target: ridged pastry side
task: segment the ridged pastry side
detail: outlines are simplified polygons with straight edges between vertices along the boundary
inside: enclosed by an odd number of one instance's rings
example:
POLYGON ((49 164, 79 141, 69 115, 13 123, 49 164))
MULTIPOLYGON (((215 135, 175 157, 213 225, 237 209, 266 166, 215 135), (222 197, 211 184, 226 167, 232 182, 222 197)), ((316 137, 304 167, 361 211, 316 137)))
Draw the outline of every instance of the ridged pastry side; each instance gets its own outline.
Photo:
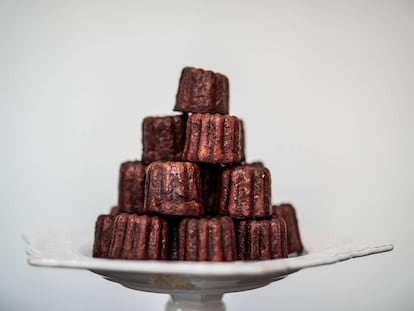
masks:
POLYGON ((154 161, 177 161, 181 159, 185 141, 185 132, 187 117, 184 115, 178 115, 174 116, 154 117, 145 117, 142 124, 142 146, 143 150, 142 155, 142 159, 143 163, 148 164, 154 161))
POLYGON ((289 253, 296 252, 303 252, 303 246, 300 235, 298 223, 296 214, 295 209, 292 204, 286 203, 282 203, 284 204, 276 205, 272 206, 273 212, 276 215, 285 219, 287 226, 288 247, 289 253))
POLYGON ((162 260, 167 260, 168 234, 168 222, 156 216, 138 215, 122 213, 115 217, 113 234, 108 256, 111 258, 128 259, 139 259, 162 260))
POLYGON ((186 129, 186 138, 183 153, 183 159, 188 161, 197 162, 203 162, 217 164, 228 164, 239 163, 245 159, 244 144, 244 135, 243 122, 236 117, 228 115, 214 114, 202 114, 196 113, 188 117, 186 129))
POLYGON ((144 200, 145 173, 146 167, 142 162, 138 161, 128 161, 121 164, 120 169, 119 175, 118 194, 119 192, 118 201, 118 211, 123 212, 136 213, 141 214, 142 212, 144 200))
POLYGON ((217 165, 205 163, 201 163, 199 164, 201 176, 202 198, 203 206, 207 215, 217 215, 218 208, 219 180, 222 168, 220 165, 217 165))
POLYGON ((100 215, 97 219, 95 225, 95 230, 93 250, 93 257, 99 257, 104 258, 108 257, 109 250, 111 242, 113 232, 114 216, 110 215, 100 215))
POLYGON ((287 235, 286 224, 283 218, 279 217, 275 218, 258 220, 253 219, 236 221, 237 248, 238 260, 262 260, 284 258, 288 258, 287 243, 287 235))
POLYGON ((224 168, 221 174, 220 183, 219 208, 219 214, 224 215, 228 215, 233 218, 240 219, 269 217, 272 215, 271 202, 271 178, 270 171, 261 164, 245 164, 247 165, 236 166, 224 168))
POLYGON ((199 216, 204 215, 204 209, 202 203, 201 180, 199 167, 195 163, 187 162, 165 162, 157 161, 152 163, 148 166, 147 171, 145 187, 144 212, 172 216, 199 216))
POLYGON ((178 259, 186 261, 212 261, 216 262, 223 261, 231 261, 236 260, 236 242, 234 225, 232 219, 226 216, 217 217, 195 218, 184 218, 180 223, 178 229, 178 259))

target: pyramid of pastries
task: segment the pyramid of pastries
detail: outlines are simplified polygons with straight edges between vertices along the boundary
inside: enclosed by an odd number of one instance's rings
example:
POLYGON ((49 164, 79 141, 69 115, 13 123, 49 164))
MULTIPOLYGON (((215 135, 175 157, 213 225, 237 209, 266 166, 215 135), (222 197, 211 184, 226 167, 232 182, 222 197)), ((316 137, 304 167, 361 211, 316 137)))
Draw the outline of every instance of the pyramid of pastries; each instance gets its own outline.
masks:
POLYGON ((247 163, 245 157, 245 136, 243 120, 229 114, 229 82, 225 75, 197 68, 186 67, 181 72, 174 110, 182 113, 177 115, 146 117, 142 123, 142 155, 140 160, 123 162, 120 167, 118 205, 112 208, 108 215, 101 215, 96 219, 93 257, 119 259, 181 260, 204 261, 260 260, 286 258, 289 253, 303 251, 294 207, 290 204, 272 205, 270 171, 261 162, 247 163))

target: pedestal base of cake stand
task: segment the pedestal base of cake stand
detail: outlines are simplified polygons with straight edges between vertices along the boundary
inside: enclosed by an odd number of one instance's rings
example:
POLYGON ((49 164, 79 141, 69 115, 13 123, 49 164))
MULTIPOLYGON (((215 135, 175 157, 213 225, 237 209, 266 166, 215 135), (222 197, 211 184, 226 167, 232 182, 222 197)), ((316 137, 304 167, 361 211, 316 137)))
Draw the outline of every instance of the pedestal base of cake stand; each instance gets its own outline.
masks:
MULTIPOLYGON (((208 268, 214 268, 214 264, 208 263, 200 263, 180 264, 170 264, 176 267, 188 267, 187 271, 191 271, 191 269, 201 268, 204 272, 201 274, 195 274, 181 273, 169 274, 161 271, 157 273, 154 268, 153 273, 126 271, 91 270, 108 280, 119 284, 130 289, 170 295, 170 299, 166 303, 165 311, 225 311, 226 307, 222 300, 224 294, 227 293, 244 291, 258 288, 282 279, 290 273, 296 272, 298 270, 293 270, 284 275, 267 273, 245 274, 239 274, 225 273, 224 268, 222 273, 208 275, 208 268)), ((219 263, 222 267, 229 269, 239 264, 219 263)), ((168 263, 154 263, 160 267, 169 266, 168 263)))
MULTIPOLYGON (((91 270, 108 280, 119 284, 130 289, 155 293, 166 294, 170 295, 165 311, 222 311, 226 310, 225 304, 223 303, 222 298, 225 293, 229 293, 250 290, 265 286, 275 281, 281 280, 291 273, 298 271, 298 269, 283 273, 279 272, 277 273, 257 271, 257 273, 241 273, 244 266, 246 270, 250 265, 242 262, 224 263, 166 263, 148 262, 148 268, 153 273, 147 273, 141 269, 141 271, 125 270, 126 271, 114 270, 91 270), (232 273, 232 268, 236 271, 240 273, 232 273), (191 270, 195 274, 188 274, 191 270), (182 270, 180 273, 176 270, 182 270)), ((266 271, 266 266, 261 267, 266 271)))
POLYGON ((211 295, 190 295, 181 294, 177 295, 171 295, 170 299, 166 305, 166 311, 226 311, 225 305, 222 300, 223 294, 211 295))

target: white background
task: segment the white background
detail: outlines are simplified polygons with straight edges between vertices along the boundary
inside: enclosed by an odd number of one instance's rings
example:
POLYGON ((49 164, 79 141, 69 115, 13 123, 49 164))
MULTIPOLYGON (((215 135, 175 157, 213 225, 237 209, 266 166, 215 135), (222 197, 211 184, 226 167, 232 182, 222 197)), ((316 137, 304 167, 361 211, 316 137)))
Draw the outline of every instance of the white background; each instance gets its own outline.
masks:
POLYGON ((131 291, 89 272, 30 267, 26 264, 25 245, 21 238, 23 232, 92 228, 98 214, 107 212, 116 201, 119 163, 141 157, 141 120, 146 116, 172 114, 180 70, 187 64, 228 74, 231 85, 231 113, 243 119, 246 124, 248 161, 263 160, 272 172, 274 202, 291 201, 297 208, 301 226, 313 227, 346 236, 395 243, 393 252, 299 272, 262 289, 224 296, 229 310, 414 310, 413 236, 414 230, 414 141, 414 1, 404 1, 147 1, 0 1, 0 209, 1 269, 0 310, 162 310, 168 296, 131 291))

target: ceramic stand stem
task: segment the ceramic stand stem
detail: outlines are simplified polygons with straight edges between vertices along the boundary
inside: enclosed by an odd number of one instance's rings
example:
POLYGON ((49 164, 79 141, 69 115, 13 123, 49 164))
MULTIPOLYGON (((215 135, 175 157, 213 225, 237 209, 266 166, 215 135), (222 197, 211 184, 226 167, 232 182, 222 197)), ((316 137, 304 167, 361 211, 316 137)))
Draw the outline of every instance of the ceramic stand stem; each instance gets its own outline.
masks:
POLYGON ((166 311, 226 311, 225 305, 222 300, 223 294, 202 295, 192 294, 173 294, 170 298, 166 306, 166 311))

